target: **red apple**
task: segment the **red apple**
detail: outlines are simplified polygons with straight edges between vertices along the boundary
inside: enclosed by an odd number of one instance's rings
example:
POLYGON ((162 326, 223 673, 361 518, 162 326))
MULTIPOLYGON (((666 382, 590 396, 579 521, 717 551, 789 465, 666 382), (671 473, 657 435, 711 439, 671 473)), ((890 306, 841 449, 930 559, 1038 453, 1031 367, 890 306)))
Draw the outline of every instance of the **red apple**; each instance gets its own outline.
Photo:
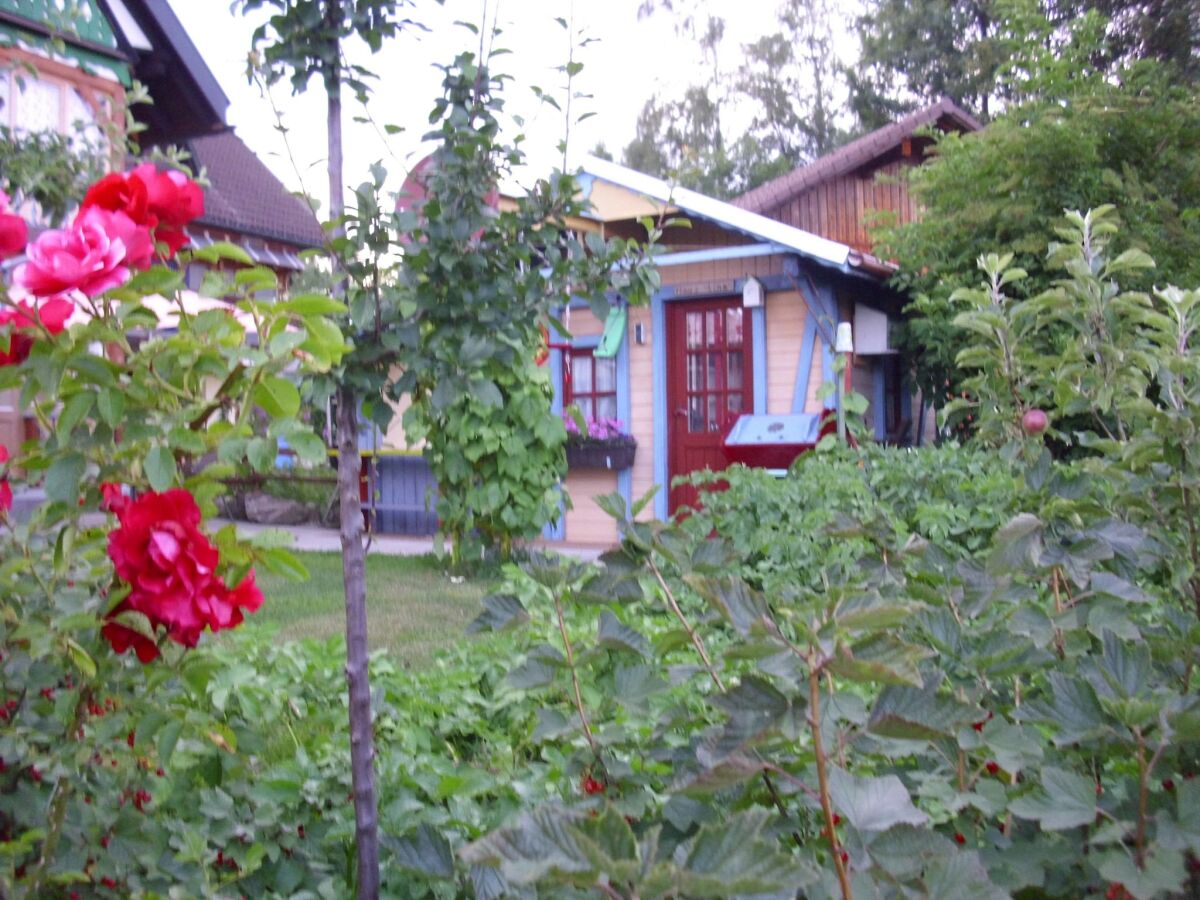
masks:
POLYGON ((1034 436, 1038 435, 1044 432, 1048 426, 1048 418, 1046 414, 1042 409, 1031 409, 1024 413, 1021 424, 1024 431, 1027 435, 1034 436))

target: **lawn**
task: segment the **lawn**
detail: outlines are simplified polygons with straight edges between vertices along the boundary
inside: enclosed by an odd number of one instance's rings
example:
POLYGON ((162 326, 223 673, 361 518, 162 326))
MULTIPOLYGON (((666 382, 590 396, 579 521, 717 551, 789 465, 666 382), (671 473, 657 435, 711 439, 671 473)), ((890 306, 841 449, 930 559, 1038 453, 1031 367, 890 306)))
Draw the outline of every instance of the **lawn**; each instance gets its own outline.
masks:
MULTIPOLYGON (((485 583, 468 579, 456 585, 433 555, 407 557, 371 555, 367 558, 366 573, 369 637, 372 648, 389 647, 399 663, 415 664, 427 660, 434 652, 464 638, 465 625, 480 612, 485 583)), ((343 634, 345 625, 341 557, 336 553, 301 552, 296 554, 311 576, 307 582, 296 582, 261 571, 256 579, 264 595, 263 607, 246 621, 261 627, 276 629, 281 640, 311 637, 321 639, 343 634)))

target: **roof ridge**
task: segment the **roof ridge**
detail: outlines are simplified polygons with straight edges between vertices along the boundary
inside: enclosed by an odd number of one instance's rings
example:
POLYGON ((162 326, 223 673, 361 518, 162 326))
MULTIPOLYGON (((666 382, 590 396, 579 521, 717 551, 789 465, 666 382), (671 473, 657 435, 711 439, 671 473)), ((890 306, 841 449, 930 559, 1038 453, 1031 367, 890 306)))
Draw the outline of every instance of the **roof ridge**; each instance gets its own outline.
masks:
POLYGON ((934 123, 943 117, 948 116, 958 122, 965 130, 974 131, 982 129, 981 123, 949 98, 944 96, 936 101, 912 112, 889 124, 870 132, 831 152, 761 185, 730 201, 734 205, 752 212, 760 212, 795 195, 801 191, 825 180, 848 172, 881 155, 920 127, 934 123))

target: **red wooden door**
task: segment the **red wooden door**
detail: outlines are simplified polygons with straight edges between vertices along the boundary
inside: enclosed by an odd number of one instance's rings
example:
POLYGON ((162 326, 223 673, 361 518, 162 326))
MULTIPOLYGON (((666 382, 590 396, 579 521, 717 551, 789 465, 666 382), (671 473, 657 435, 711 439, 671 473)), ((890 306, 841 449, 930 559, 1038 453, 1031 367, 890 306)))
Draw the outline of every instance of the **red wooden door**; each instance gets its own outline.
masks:
MULTIPOLYGON (((668 450, 670 479, 702 469, 721 470, 727 465, 721 446, 724 437, 739 415, 753 409, 750 312, 743 308, 740 297, 727 299, 672 303, 668 305, 668 450)), ((690 485, 670 489, 668 510, 673 514, 680 506, 698 506, 697 492, 690 485)))

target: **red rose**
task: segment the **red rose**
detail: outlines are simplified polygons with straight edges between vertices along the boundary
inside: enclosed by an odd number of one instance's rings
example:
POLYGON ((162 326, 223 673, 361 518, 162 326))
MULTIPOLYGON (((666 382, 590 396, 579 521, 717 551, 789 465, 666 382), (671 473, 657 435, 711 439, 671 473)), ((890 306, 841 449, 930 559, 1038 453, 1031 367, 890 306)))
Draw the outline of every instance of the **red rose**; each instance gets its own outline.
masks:
POLYGON ((113 173, 104 177, 89 188, 81 205, 81 211, 91 207, 95 207, 114 212, 122 212, 135 224, 151 228, 158 223, 149 216, 147 187, 144 181, 130 173, 113 173))
POLYGON ((37 322, 39 318, 43 327, 52 335, 60 334, 74 310, 74 304, 60 297, 51 299, 37 307, 23 301, 15 307, 0 308, 0 335, 7 331, 7 349, 4 349, 5 338, 0 336, 0 366, 16 365, 27 359, 37 333, 37 322))
POLYGON ((147 187, 149 212, 156 218, 155 238, 159 241, 166 243, 172 256, 189 242, 183 229, 188 223, 204 214, 203 190, 197 184, 181 172, 174 170, 159 172, 153 164, 147 163, 136 168, 132 174, 144 182, 147 187))
POLYGON ((10 212, 9 197, 4 191, 0 190, 0 261, 20 253, 25 249, 28 238, 27 224, 21 217, 10 212))
MULTIPOLYGON (((206 627, 212 631, 235 627, 243 621, 243 610, 252 612, 260 606, 263 598, 254 581, 253 571, 231 591, 217 573, 220 555, 199 528, 201 515, 192 494, 181 488, 162 493, 149 492, 134 500, 128 500, 116 511, 120 525, 109 534, 108 551, 119 578, 129 584, 130 592, 111 614, 134 611, 145 615, 155 629, 162 625, 171 641, 193 648, 206 627)), ((101 630, 117 654, 132 646, 140 659, 146 663, 158 656, 158 648, 152 641, 112 619, 101 630)))
MULTIPOLYGON (((6 513, 11 508, 13 500, 13 496, 12 491, 7 479, 0 479, 0 514, 6 513)), ((6 464, 9 459, 9 454, 7 449, 4 445, 0 444, 0 464, 6 464)))

